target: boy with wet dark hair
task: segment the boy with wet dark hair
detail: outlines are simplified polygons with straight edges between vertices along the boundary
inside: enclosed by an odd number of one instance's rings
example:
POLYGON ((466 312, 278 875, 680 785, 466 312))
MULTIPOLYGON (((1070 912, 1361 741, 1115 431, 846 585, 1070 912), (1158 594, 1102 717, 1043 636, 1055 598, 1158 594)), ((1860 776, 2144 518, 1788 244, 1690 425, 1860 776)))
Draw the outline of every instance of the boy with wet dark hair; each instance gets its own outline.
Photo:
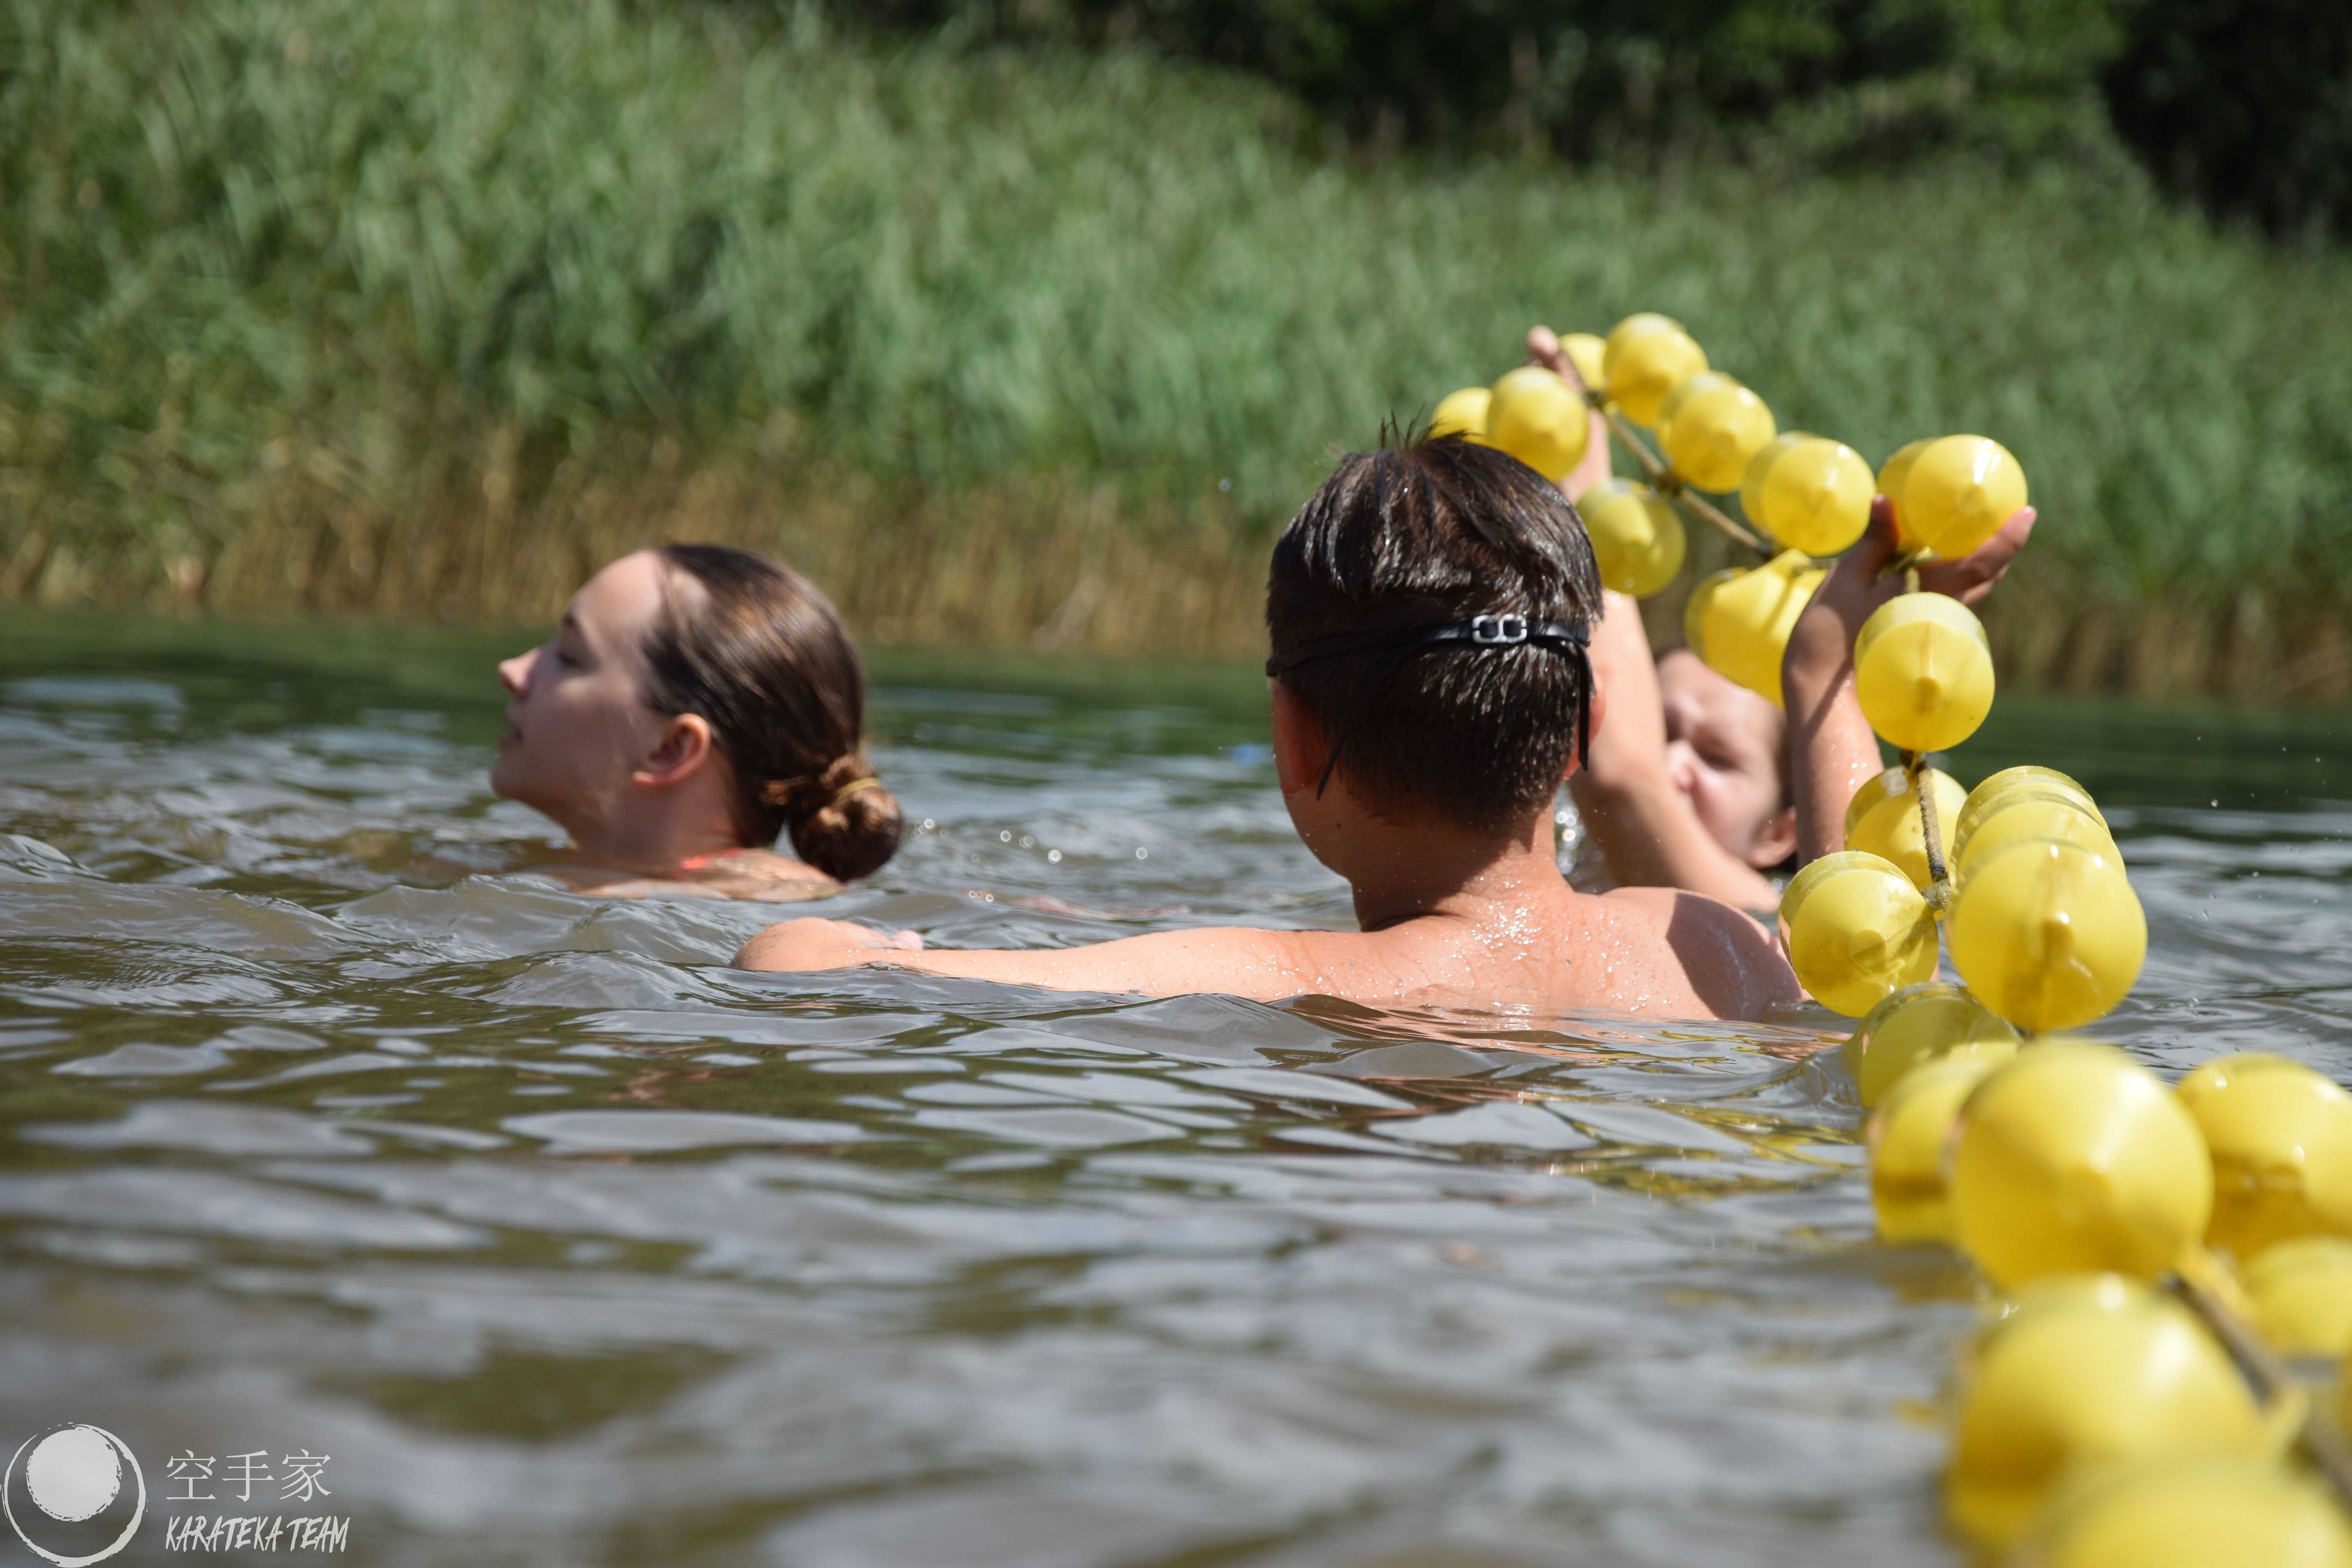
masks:
POLYGON ((1599 617, 1601 586, 1581 522, 1530 469, 1486 447, 1444 438, 1349 458, 1298 514, 1274 548, 1266 612, 1272 655, 1265 668, 1330 742, 1318 789, 1344 762, 1353 790, 1389 815, 1429 815, 1492 828, 1549 805, 1591 731, 1590 635, 1599 617))
POLYGON ((1061 951, 923 951, 912 931, 888 937, 856 923, 804 919, 768 928, 737 956, 746 968, 801 971, 873 963, 1064 989, 1225 994, 1266 999, 1320 993, 1373 1005, 1601 1009, 1669 1017, 1755 1016, 1800 994, 1788 966, 1759 926, 1717 900, 1663 888, 1632 888, 1596 897, 1572 891, 1558 869, 1550 804, 1606 706, 1587 650, 1601 596, 1589 539, 1561 491, 1501 452, 1447 437, 1345 458, 1276 545, 1268 597, 1275 757, 1286 805, 1308 849, 1351 884, 1360 929, 1351 932, 1223 928, 1171 931, 1061 951))

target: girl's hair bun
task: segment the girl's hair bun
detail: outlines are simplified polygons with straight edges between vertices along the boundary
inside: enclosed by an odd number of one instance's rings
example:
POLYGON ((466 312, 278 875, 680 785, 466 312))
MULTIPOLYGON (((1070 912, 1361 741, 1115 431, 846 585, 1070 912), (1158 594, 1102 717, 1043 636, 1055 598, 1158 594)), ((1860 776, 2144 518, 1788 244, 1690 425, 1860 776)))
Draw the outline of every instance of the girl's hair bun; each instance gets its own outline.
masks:
POLYGON ((796 854, 807 863, 845 882, 869 875, 888 861, 899 844, 904 821, 898 803, 872 773, 862 753, 851 752, 838 757, 803 788, 794 787, 785 806, 785 829, 796 854))

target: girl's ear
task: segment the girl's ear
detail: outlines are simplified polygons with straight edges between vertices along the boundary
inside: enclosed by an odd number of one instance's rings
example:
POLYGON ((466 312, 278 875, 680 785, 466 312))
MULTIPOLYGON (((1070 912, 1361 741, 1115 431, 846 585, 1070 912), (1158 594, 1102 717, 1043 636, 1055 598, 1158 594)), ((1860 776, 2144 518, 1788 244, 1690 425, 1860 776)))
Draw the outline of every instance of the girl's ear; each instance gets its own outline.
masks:
POLYGON ((632 782, 646 788, 665 788, 682 784, 703 769, 715 753, 709 721, 698 714, 682 714, 669 721, 654 748, 631 774, 632 782))
POLYGON ((1796 851, 1798 840, 1795 808, 1791 805, 1780 809, 1766 824, 1746 858, 1748 864, 1759 870, 1779 865, 1796 851))

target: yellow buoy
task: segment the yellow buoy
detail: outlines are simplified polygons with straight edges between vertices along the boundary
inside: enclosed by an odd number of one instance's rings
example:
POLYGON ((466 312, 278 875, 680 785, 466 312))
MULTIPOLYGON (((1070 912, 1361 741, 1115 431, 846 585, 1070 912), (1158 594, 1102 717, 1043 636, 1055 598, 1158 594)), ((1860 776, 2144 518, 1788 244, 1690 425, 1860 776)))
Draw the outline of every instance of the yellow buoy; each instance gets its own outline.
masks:
POLYGON ((2022 469, 2006 448, 1986 437, 1960 434, 1937 439, 1915 455, 1905 479, 1899 514, 1906 532, 1948 560, 1966 556, 1990 538, 2013 512, 2027 503, 2027 487, 2022 469))
POLYGON ((1867 463, 1843 443, 1810 436, 1781 437, 1763 447, 1750 462, 1741 482, 1742 505, 1748 516, 1782 545, 1816 556, 1835 555, 1859 540, 1867 524, 1874 480, 1867 463))
POLYGON ((1683 615, 1683 628, 1685 646, 1704 662, 1708 662, 1705 643, 1707 616, 1715 595, 1723 586, 1746 575, 1739 568, 1727 567, 1711 574, 1695 584, 1685 604, 1683 615))
POLYGON ((1972 735, 1992 705, 1995 681, 1989 645, 1978 618, 1958 601, 1944 595, 1922 592, 1898 595, 1874 611, 1857 634, 1854 649, 1855 693, 1864 716, 1879 737, 1902 750, 1927 752, 1948 749, 1972 735))
POLYGON ((2255 1326, 2269 1348, 2286 1356, 2352 1356, 2352 1239, 2332 1236, 2308 1236, 2271 1246, 2243 1269, 2243 1286, 2254 1304, 2255 1326))
POLYGON ((1603 393, 1606 386, 1604 364, 1605 344, 1601 337, 1590 333, 1576 332, 1564 335, 1559 340, 1563 351, 1589 392, 1603 393))
POLYGON ((1613 326, 1604 340, 1604 350, 1615 348, 1634 337, 1659 331, 1685 331, 1681 323, 1675 319, 1657 312, 1642 311, 1628 315, 1613 326))
POLYGON ((1957 1370, 1963 1384, 1976 1375, 1990 1350, 2010 1331, 2038 1317, 2055 1312, 2122 1312, 2162 1298, 2145 1281, 2112 1273, 2071 1273, 2045 1277, 1995 1299, 1990 1319, 1959 1352, 1957 1370))
POLYGON ((1663 498, 1644 485, 1614 477, 1587 489, 1577 500, 1577 507, 1591 542, 1601 579, 1606 588, 1645 598, 1664 587, 1680 571, 1685 555, 1686 539, 1678 512, 1663 498))
POLYGON ((2175 1455, 2263 1456, 2275 1437, 2229 1355, 2186 1310, 2165 1299, 2137 1295, 2119 1304, 2087 1299, 2054 1300, 1990 1335, 1963 1395, 1944 1493, 1953 1524, 1982 1547, 2011 1544, 2063 1485, 2092 1467, 2140 1458, 2175 1455))
POLYGON ((1670 396, 1661 409, 1660 444, 1669 462, 1685 479, 1703 491, 1720 492, 1738 489, 1751 458, 1776 433, 1776 423, 1767 405, 1750 389, 1727 376, 1708 380, 1684 396, 1670 396))
POLYGON ((1590 436, 1587 405, 1557 374, 1542 366, 1528 365, 1508 372, 1496 382, 1487 411, 1486 442, 1509 454, 1555 483, 1573 468, 1585 452, 1590 436))
POLYGON ((2082 845, 2114 860, 2119 868, 2125 864, 2107 829, 2078 799, 2061 791, 2018 788, 1997 798, 1984 814, 1973 821, 1969 835, 1948 841, 1950 864, 1955 877, 1961 878, 1975 860, 1990 855, 2003 846, 2027 839, 2045 839, 2082 845))
POLYGON ((1671 387, 1659 402, 1654 426, 1662 437, 1685 402, 1700 393, 1714 388, 1734 388, 1742 384, 1727 374, 1711 370, 1703 370, 1686 377, 1671 387))
POLYGON ((1796 622, 1827 572, 1791 550, 1752 570, 1722 572, 1702 584, 1685 610, 1685 627, 1692 647, 1708 666, 1733 681, 1781 706, 1780 671, 1786 647, 1796 622))
POLYGON ((1792 879, 1783 894, 1780 916, 1788 928, 1788 955, 1798 979, 1823 1006, 1859 1018, 1892 992, 1933 978, 1938 952, 1936 923, 1930 908, 1900 868, 1877 856, 1846 850, 1813 860, 1792 879))
POLYGON ((2105 826, 2105 820, 2089 793, 2076 781, 2057 770, 2029 764, 2001 770, 1982 780, 1970 791, 1952 830, 1955 843, 1969 835, 1975 821, 1988 813, 2012 791, 2026 789, 2071 793, 2092 816, 2105 826))
POLYGON ((1899 549, 1906 552, 1921 547, 1921 542, 1905 527, 1902 504, 1906 482, 1916 458, 1936 438, 1930 437, 1913 441, 1897 449, 1881 467, 1876 477, 1876 492, 1888 499, 1894 511, 1899 549))
POLYGON ((1483 445, 1492 393, 1489 387, 1475 386, 1459 389, 1441 400, 1431 417, 1429 435, 1434 437, 1458 434, 1483 445))
POLYGON ((2274 1461, 2205 1455, 2154 1459, 2088 1474, 2065 1489, 2033 1531, 2033 1546, 2025 1558, 2038 1568, 2211 1568, 2223 1564, 2267 1568, 2352 1568, 2352 1527, 2324 1488, 2274 1461))
POLYGON ((2213 1161, 2216 1205, 2206 1239, 2248 1262, 2278 1243, 2306 1235, 2352 1236, 2352 1095, 2314 1069, 2284 1057, 2248 1053, 2205 1063, 2182 1077, 2177 1093, 2203 1132, 2213 1161))
POLYGON ((1760 522, 1763 480, 1779 457, 1799 443, 1818 438, 1808 432, 1786 429, 1780 432, 1758 451, 1742 478, 1739 492, 1742 508, 1750 522, 1760 522))
POLYGON ((2202 1236, 2213 1205, 2210 1163, 2196 1122, 2156 1076, 2110 1047, 2079 1040, 2038 1043, 1989 1077, 1965 1107, 1947 1180, 1955 1234, 1960 1245, 1998 1285, 2012 1289, 2053 1273, 2113 1271, 2149 1279, 2169 1269, 2202 1236))
POLYGON ((2103 1016, 2127 994, 2139 973, 2147 946, 2145 914, 2118 861, 2087 845, 2043 839, 2016 841, 1972 858, 1949 908, 1947 922, 1953 964, 1972 992, 1992 1011, 2023 1029, 2039 1032, 2073 1028, 2103 1016))
POLYGON ((1879 1237, 1887 1243, 1951 1242, 1954 1237, 1943 1168, 1948 1140, 1968 1096, 2006 1059, 1990 1050, 1949 1055, 1921 1066, 1900 1079, 1873 1111, 1866 1127, 1872 1202, 1879 1237))
MULTIPOLYGON (((1846 811, 1845 847, 1878 855, 1896 864, 1923 889, 1931 884, 1918 798, 1905 771, 1897 767, 1878 774, 1856 790, 1846 811)), ((1952 824, 1966 797, 1957 782, 1939 770, 1925 769, 1921 776, 1929 783, 1937 812, 1939 838, 1950 861, 1952 824)))
POLYGON ((1906 1075, 1928 1062, 1964 1053, 2002 1061, 2014 1053, 2020 1037, 2013 1027, 1992 1015, 1959 986, 1930 981, 1895 990, 1870 1009, 1845 1044, 1844 1054, 1864 1107, 1876 1107, 1906 1075))
POLYGON ((1609 335, 1604 349, 1604 376, 1607 393, 1628 419, 1646 428, 1657 424, 1660 404, 1674 386, 1708 368, 1704 352, 1678 325, 1662 317, 1648 317, 1644 330, 1627 331, 1645 317, 1635 317, 1620 323, 1609 335))

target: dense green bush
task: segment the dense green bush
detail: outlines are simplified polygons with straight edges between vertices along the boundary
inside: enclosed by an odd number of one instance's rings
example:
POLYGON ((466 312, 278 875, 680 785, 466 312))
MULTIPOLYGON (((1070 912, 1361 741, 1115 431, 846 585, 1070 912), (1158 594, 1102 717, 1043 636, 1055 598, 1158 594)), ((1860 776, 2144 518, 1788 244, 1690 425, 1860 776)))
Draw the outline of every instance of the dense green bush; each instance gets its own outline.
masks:
POLYGON ((2276 231, 2319 224, 2352 229, 2352 7, 2338 0, 841 0, 842 14, 982 40, 1041 39, 1093 46, 1129 39, 1256 73, 1289 92, 1330 131, 1375 148, 1402 141, 1511 151, 1538 146, 1580 161, 1637 168, 1695 153, 1816 168, 1890 167, 1957 151, 1992 155, 2011 165, 2058 157, 2095 174, 2115 166, 2126 145, 2163 181, 2224 216, 2249 215, 2276 231))
POLYGON ((2352 7, 2338 0, 2142 0, 2129 49, 2109 68, 2107 83, 2116 125, 2166 182, 2194 194, 2217 214, 2250 217, 2278 232, 2324 226, 2352 235, 2352 7))
POLYGON ((2110 148, 2097 75, 2123 40, 2112 0, 864 0, 843 12, 907 26, 948 24, 964 37, 1101 43, 1131 39, 1265 76, 1352 138, 1545 146, 1576 159, 1642 163, 1661 149, 1727 148, 1815 163, 1890 163, 1925 151, 1968 147, 2011 154, 2095 155, 2110 148))

